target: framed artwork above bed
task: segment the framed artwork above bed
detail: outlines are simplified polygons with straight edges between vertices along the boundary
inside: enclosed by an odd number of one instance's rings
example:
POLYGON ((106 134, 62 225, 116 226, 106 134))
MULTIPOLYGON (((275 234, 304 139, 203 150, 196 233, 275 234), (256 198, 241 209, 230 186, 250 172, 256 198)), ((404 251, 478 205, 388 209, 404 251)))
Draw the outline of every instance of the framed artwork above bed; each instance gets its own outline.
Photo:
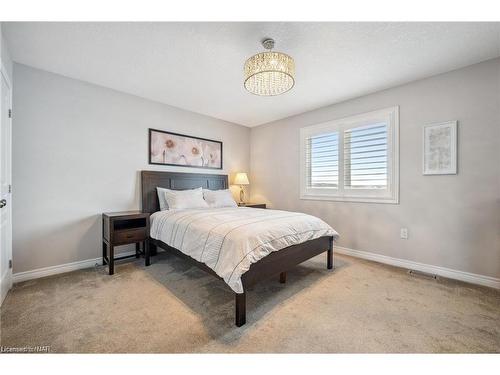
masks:
POLYGON ((223 169, 223 143, 219 141, 170 132, 154 129, 149 129, 149 164, 214 169, 223 169))

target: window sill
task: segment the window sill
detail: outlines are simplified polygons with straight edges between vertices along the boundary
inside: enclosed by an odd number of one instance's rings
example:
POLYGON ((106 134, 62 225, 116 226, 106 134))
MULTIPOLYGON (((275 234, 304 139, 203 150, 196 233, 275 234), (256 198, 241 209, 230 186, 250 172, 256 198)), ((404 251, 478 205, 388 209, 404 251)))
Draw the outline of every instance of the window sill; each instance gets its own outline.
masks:
POLYGON ((369 203, 392 204, 399 204, 399 198, 387 197, 351 197, 353 196, 348 197, 346 196, 342 197, 336 196, 314 195, 307 195, 301 194, 300 199, 303 200, 318 200, 325 201, 348 202, 369 203))

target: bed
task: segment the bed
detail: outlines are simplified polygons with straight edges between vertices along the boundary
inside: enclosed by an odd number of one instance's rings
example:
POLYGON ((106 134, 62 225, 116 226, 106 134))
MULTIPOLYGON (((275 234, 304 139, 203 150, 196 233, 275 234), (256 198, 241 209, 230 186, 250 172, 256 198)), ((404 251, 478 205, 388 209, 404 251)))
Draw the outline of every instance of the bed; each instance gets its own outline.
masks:
POLYGON ((246 292, 247 288, 267 278, 280 275, 280 282, 286 282, 286 271, 303 262, 323 252, 327 253, 327 268, 332 270, 334 265, 333 248, 334 240, 338 235, 334 230, 321 220, 312 216, 295 212, 249 208, 243 207, 176 210, 160 211, 156 187, 178 190, 183 190, 201 187, 212 190, 228 189, 228 175, 146 171, 142 171, 142 211, 150 214, 150 230, 145 249, 145 266, 151 265, 151 255, 158 247, 182 257, 207 272, 223 280, 235 292, 235 324, 239 327, 246 323, 246 292))

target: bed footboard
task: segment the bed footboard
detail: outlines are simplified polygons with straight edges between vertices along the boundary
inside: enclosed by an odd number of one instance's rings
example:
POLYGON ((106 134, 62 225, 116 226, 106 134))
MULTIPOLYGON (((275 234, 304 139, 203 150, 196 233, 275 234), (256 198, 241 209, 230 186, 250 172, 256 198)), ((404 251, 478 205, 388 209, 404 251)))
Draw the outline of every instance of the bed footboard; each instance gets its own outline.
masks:
POLYGON ((333 269, 333 237, 325 236, 299 244, 290 246, 281 250, 272 253, 252 265, 246 273, 242 275, 242 282, 245 288, 263 280, 277 275, 288 270, 305 261, 323 252, 327 251, 327 269, 333 269))

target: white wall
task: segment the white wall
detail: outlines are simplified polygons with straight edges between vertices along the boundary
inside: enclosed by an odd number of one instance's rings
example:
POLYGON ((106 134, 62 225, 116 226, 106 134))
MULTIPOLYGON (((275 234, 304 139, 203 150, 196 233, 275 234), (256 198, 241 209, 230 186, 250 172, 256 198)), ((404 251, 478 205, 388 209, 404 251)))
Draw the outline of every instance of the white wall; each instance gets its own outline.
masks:
POLYGON ((312 111, 257 127, 251 130, 251 201, 265 201, 274 208, 306 212, 320 217, 333 226, 340 234, 340 246, 488 276, 500 277, 500 58, 458 70, 312 111), (387 107, 400 105, 400 205, 316 201, 299 199, 299 129, 304 126, 387 107), (438 176, 422 176, 422 125, 441 121, 458 120, 458 175, 438 176), (400 227, 409 227, 409 240, 399 240, 400 227))
POLYGON ((101 253, 101 212, 140 209, 140 170, 146 169, 214 173, 232 173, 249 170, 249 129, 244 127, 97 86, 21 65, 14 64, 15 83, 13 103, 14 113, 13 146, 13 249, 14 273, 99 257, 101 253), (173 168, 148 165, 148 131, 150 127, 224 141, 224 172, 189 168, 173 168))

